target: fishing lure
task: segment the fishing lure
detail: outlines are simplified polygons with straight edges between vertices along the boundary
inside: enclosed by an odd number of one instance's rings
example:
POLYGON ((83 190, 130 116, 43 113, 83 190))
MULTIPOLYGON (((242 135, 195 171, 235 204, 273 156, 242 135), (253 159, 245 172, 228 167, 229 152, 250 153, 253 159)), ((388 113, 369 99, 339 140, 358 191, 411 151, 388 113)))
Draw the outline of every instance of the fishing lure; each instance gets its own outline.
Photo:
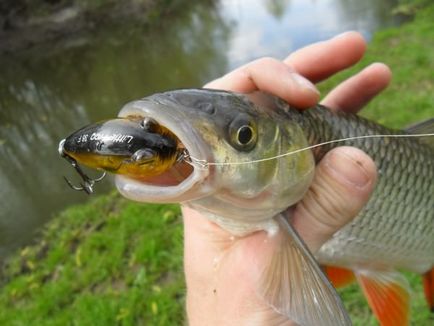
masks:
POLYGON ((132 177, 139 180, 144 180, 149 177, 159 175, 165 171, 177 161, 182 159, 185 154, 185 150, 178 146, 180 143, 176 136, 167 129, 156 123, 153 119, 134 116, 123 118, 112 119, 92 124, 80 129, 61 141, 59 145, 59 154, 71 164, 80 176, 82 181, 79 186, 75 186, 65 177, 66 182, 73 189, 91 194, 95 183, 100 181, 106 176, 105 171, 101 177, 93 179, 86 175, 78 163, 79 162, 89 167, 103 170, 132 177))

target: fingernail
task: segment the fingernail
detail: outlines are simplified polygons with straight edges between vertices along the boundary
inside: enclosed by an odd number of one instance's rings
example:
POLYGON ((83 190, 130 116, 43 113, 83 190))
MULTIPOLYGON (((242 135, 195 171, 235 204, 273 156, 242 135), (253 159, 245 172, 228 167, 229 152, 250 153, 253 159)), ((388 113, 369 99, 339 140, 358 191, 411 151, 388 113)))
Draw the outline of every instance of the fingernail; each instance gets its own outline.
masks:
MULTIPOLYGON (((342 150, 338 151, 334 151, 325 157, 327 161, 326 163, 329 168, 334 174, 336 178, 340 179, 345 182, 360 188, 362 188, 368 184, 371 180, 371 178, 364 166, 362 161, 357 159, 357 155, 349 155, 352 153, 347 153, 342 150)), ((349 152, 352 150, 348 150, 349 152)))
POLYGON ((291 73, 291 76, 292 78, 300 87, 309 89, 319 95, 320 94, 318 90, 313 83, 312 83, 307 79, 301 75, 296 73, 291 73))

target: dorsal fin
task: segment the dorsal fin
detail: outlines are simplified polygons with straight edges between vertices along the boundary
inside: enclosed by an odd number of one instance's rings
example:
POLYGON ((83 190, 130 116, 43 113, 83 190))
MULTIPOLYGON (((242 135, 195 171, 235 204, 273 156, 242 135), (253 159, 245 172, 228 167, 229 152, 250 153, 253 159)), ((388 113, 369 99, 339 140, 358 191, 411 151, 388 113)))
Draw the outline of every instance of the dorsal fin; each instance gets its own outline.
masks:
MULTIPOLYGON (((430 119, 421 122, 410 126, 410 127, 406 128, 405 131, 411 134, 434 134, 434 118, 430 118, 430 119)), ((434 148, 434 135, 431 136, 421 137, 420 140, 422 142, 429 145, 430 147, 434 148)))

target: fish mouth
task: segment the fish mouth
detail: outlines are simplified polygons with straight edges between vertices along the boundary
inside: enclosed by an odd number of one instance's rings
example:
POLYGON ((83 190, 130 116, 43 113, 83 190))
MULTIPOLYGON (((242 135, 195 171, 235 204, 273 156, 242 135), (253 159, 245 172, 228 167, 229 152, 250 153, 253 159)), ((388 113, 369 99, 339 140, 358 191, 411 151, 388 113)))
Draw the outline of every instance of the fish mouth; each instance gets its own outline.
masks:
POLYGON ((192 110, 184 109, 178 104, 163 96, 155 96, 128 103, 119 112, 119 117, 138 116, 151 118, 160 125, 169 130, 179 139, 182 152, 180 159, 170 168, 162 174, 142 180, 121 175, 117 175, 115 180, 118 190, 126 197, 136 201, 165 203, 174 202, 181 202, 199 198, 207 195, 204 185, 210 171, 207 165, 191 164, 190 157, 208 163, 212 157, 211 151, 192 124, 197 117, 192 110))

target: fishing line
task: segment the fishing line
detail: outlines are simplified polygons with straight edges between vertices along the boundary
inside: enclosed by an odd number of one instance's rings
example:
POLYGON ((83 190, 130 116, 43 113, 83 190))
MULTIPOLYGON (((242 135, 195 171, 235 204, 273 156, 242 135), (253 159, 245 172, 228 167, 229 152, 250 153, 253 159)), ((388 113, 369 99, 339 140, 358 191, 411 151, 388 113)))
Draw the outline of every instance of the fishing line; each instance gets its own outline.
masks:
POLYGON ((389 135, 385 134, 369 135, 357 136, 332 140, 324 142, 309 146, 296 150, 274 156, 266 158, 258 159, 249 161, 237 162, 208 162, 204 160, 193 157, 191 155, 187 154, 185 158, 186 162, 194 167, 199 165, 199 168, 205 168, 209 166, 218 166, 239 165, 259 163, 276 159, 292 155, 308 150, 316 148, 322 146, 330 144, 352 140, 364 139, 373 138, 398 138, 421 137, 425 137, 434 136, 434 133, 426 133, 422 134, 393 134, 389 135))

